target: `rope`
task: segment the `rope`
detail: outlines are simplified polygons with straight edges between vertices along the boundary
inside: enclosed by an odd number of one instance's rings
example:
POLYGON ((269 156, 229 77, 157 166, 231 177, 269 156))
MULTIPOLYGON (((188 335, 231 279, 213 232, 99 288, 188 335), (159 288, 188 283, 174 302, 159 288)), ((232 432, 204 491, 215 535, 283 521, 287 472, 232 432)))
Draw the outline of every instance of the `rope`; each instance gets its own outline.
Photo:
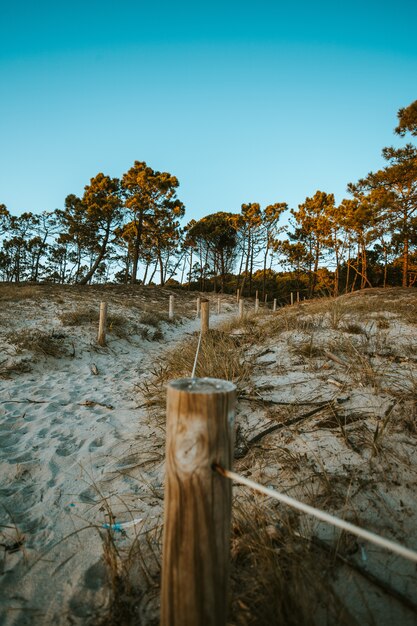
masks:
POLYGON ((108 530, 112 530, 118 532, 122 532, 127 528, 134 526, 139 523, 143 521, 143 518, 138 518, 128 522, 111 524, 105 523, 101 527, 108 530))
POLYGON ((195 375, 198 357, 201 343, 202 336, 202 332, 200 330, 200 333, 197 347, 195 357, 193 368, 191 375, 191 378, 195 378, 195 375))
POLYGON ((293 498, 271 489, 263 486, 251 480, 223 468, 217 464, 213 464, 213 470, 226 477, 248 487, 284 503, 300 511, 310 515, 322 521, 330 524, 388 550, 413 562, 417 562, 417 552, 402 546, 397 543, 379 536, 369 531, 363 529, 349 522, 345 521, 323 511, 303 503, 293 498))

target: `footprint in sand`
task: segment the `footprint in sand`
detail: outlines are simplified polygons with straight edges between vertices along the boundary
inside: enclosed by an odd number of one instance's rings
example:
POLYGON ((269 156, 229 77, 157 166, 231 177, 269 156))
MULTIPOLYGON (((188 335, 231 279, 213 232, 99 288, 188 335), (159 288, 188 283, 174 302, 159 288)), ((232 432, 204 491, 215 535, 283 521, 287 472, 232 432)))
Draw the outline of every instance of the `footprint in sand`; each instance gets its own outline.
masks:
POLYGON ((79 450, 83 443, 78 441, 73 437, 64 436, 59 437, 59 441, 62 443, 56 449, 56 454, 59 456, 65 456, 63 457, 69 456, 75 452, 79 450))
POLYGON ((9 459, 9 463, 12 464, 19 464, 33 461, 33 455, 32 450, 19 455, 21 456, 14 457, 9 459))
POLYGON ((99 498, 98 497, 97 489, 96 489, 92 486, 90 486, 79 494, 79 498, 82 503, 92 504, 93 503, 97 503, 99 498))
POLYGON ((99 448, 103 446, 103 438, 97 438, 91 442, 88 447, 89 452, 92 452, 99 448))
MULTIPOLYGON (((5 451, 13 447, 20 442, 21 434, 20 432, 10 431, 5 434, 0 435, 0 450, 5 451)), ((26 432, 22 434, 26 434, 27 430, 26 432)))

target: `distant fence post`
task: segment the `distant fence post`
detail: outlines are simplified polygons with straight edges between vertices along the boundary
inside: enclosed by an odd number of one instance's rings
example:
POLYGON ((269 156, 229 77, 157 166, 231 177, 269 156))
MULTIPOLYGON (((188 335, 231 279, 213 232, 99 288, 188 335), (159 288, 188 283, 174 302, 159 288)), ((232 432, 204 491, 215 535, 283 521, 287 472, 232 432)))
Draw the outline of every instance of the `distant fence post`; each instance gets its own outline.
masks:
POLYGON ((204 335, 209 329, 209 300, 205 299, 201 299, 201 331, 204 335))
POLYGON ((166 469, 164 509, 163 556, 161 594, 161 626, 225 626, 227 618, 231 512, 232 502, 232 483, 224 479, 211 469, 214 463, 230 469, 233 455, 233 426, 236 391, 234 384, 223 380, 203 378, 175 380, 169 384, 167 395, 166 469))
POLYGON ((273 311, 275 312, 277 308, 277 301, 276 297, 273 301, 273 311))
POLYGON ((300 294, 297 290, 296 298, 297 304, 300 303, 300 294))
POLYGON ((259 303, 258 292, 256 292, 255 305, 255 313, 258 313, 259 309, 259 303))
POLYGON ((169 319, 173 319, 174 317, 174 297, 175 296, 171 295, 169 297, 169 319))
POLYGON ((222 298, 218 297, 217 302, 217 314, 220 315, 221 311, 221 299, 222 298))
POLYGON ((238 303, 240 299, 240 289, 238 288, 236 292, 236 299, 238 303))
POLYGON ((98 343, 101 347, 106 345, 106 336, 107 314, 107 302, 101 302, 100 305, 99 321, 98 338, 98 343))
POLYGON ((290 304, 293 305, 294 303, 294 296, 293 292, 291 292, 290 297, 290 304))
POLYGON ((200 305, 201 301, 200 297, 197 297, 196 306, 196 317, 198 318, 200 315, 200 305))
POLYGON ((239 301, 239 319, 242 320, 244 316, 244 301, 245 300, 241 299, 239 301))

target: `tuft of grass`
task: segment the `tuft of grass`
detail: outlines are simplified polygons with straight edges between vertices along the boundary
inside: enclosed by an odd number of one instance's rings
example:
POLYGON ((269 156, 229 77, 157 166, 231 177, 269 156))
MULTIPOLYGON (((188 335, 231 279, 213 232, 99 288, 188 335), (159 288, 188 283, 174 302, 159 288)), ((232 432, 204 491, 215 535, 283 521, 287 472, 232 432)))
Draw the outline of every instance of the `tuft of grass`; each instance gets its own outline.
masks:
POLYGON ((161 341, 164 337, 163 333, 160 329, 156 329, 153 334, 152 337, 152 341, 161 341))
MULTIPOLYGON (((196 372, 196 377, 210 377, 219 378, 237 383, 245 381, 249 378, 250 364, 245 360, 242 348, 232 335, 221 330, 211 330, 202 337, 197 363, 196 372)), ((199 337, 195 336, 192 341, 188 341, 177 349, 167 355, 166 363, 167 367, 167 374, 170 379, 180 378, 190 376, 192 371, 199 337)))
POLYGON ((319 607, 325 604, 329 622, 348 625, 352 623, 341 601, 332 589, 331 580, 334 565, 331 557, 317 548, 302 536, 297 528, 298 518, 294 516, 280 516, 278 512, 259 505, 251 499, 235 502, 233 511, 231 576, 232 595, 231 622, 237 626, 284 626, 314 625, 319 607))
POLYGON ((15 283, 5 284, 4 283, 0 285, 0 301, 8 302, 17 302, 30 299, 39 298, 42 294, 40 287, 35 285, 19 284, 15 283))
MULTIPOLYGON (((199 377, 207 377, 218 378, 234 382, 239 388, 249 381, 252 365, 244 358, 244 351, 240 343, 240 339, 223 330, 211 330, 202 337, 195 375, 199 377)), ((140 384, 137 390, 144 396, 146 406, 165 406, 165 387, 168 381, 181 378, 190 377, 192 372, 198 343, 198 336, 196 335, 165 355, 164 361, 159 363, 154 369, 149 380, 140 384)))
POLYGON ((0 378, 9 378, 11 374, 29 373, 32 369, 29 359, 23 359, 11 361, 7 360, 4 362, 0 363, 0 378))
POLYGON ((330 323, 330 327, 335 330, 339 329, 341 322, 346 314, 346 310, 344 306, 342 301, 338 298, 329 303, 328 314, 330 323))
POLYGON ((310 340, 303 342, 297 344, 292 346, 292 349, 295 355, 310 359, 311 358, 317 358, 323 356, 325 350, 322 348, 314 344, 314 339, 311 335, 310 340))
MULTIPOLYGON (((59 317, 61 323, 65 326, 73 327, 78 326, 98 324, 99 318, 99 312, 97 309, 89 308, 82 308, 63 313, 59 317)), ((114 334, 117 337, 125 339, 129 338, 130 334, 134 332, 125 316, 118 314, 110 314, 107 318, 107 331, 114 334)))
POLYGON ((175 318, 169 318, 168 314, 164 312, 156 311, 146 311, 141 314, 140 318, 140 322, 145 325, 154 327, 158 329, 161 323, 168 323, 175 324, 176 322, 175 318))
POLYGON ((39 355, 57 357, 68 356, 68 350, 65 344, 66 336, 62 334, 53 332, 46 332, 34 329, 25 329, 11 333, 7 336, 7 340, 14 345, 21 351, 26 350, 39 355))
POLYGON ((355 334, 359 335, 361 334, 365 335, 367 334, 365 330, 360 324, 353 322, 347 322, 349 323, 345 323, 341 329, 344 332, 351 334, 355 334))
POLYGON ((99 311, 91 308, 81 308, 79 309, 63 313, 59 316, 61 323, 65 326, 76 326, 95 323, 98 323, 99 317, 99 311))

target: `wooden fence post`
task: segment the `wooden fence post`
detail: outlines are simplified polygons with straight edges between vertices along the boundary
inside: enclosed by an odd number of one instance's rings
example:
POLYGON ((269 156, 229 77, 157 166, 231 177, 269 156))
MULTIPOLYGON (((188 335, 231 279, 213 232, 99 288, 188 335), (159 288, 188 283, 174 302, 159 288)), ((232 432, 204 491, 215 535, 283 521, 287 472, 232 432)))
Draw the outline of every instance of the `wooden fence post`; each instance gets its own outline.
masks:
POLYGON ((212 470, 212 464, 217 463, 226 469, 231 467, 233 452, 233 426, 236 391, 234 384, 227 381, 207 378, 175 380, 169 384, 167 395, 166 469, 164 509, 163 558, 161 593, 161 626, 226 626, 232 496, 232 482, 225 479, 212 470))
POLYGON ((101 347, 106 345, 106 336, 107 314, 107 302, 101 302, 100 305, 99 321, 98 338, 98 343, 101 347))
POLYGON ((276 297, 273 301, 273 311, 275 312, 277 308, 277 301, 276 297))
POLYGON ((173 319, 174 317, 174 297, 175 296, 171 295, 169 297, 169 319, 173 319))
POLYGON ((196 306, 196 316, 197 318, 200 317, 200 311, 201 301, 200 297, 197 297, 196 306))
POLYGON ((221 299, 222 298, 218 297, 217 302, 217 314, 220 315, 221 311, 221 299))
POLYGON ((301 293, 297 292, 296 297, 297 304, 300 303, 300 294, 301 293))
POLYGON ((204 335, 209 329, 209 300, 205 299, 201 299, 201 331, 204 335))
POLYGON ((240 297, 240 289, 237 289, 236 294, 237 303, 238 301, 239 303, 240 297))
POLYGON ((290 304, 293 305, 294 303, 294 296, 293 292, 291 292, 290 297, 290 304))
POLYGON ((244 301, 245 300, 241 299, 239 301, 239 319, 242 320, 244 316, 244 301))
MULTIPOLYGON (((257 296, 255 299, 255 313, 258 313, 259 309, 259 299, 257 296)), ((258 293, 257 291, 256 293, 258 293)))

